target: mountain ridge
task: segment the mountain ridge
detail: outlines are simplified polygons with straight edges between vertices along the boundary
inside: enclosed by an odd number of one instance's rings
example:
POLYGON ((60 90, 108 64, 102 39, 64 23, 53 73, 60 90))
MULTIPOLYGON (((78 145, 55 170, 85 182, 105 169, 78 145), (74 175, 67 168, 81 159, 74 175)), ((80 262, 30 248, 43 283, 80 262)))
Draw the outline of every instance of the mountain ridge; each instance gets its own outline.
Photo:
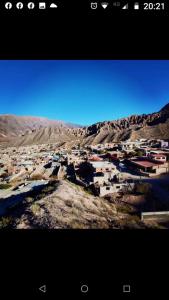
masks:
POLYGON ((157 112, 146 114, 136 115, 132 115, 125 118, 121 118, 116 120, 100 122, 95 123, 89 126, 82 126, 55 120, 50 120, 44 117, 22 116, 18 116, 9 114, 5 115, 0 115, 0 143, 17 146, 26 145, 61 142, 62 143, 77 142, 82 145, 103 143, 110 142, 117 142, 129 139, 133 140, 141 138, 154 139, 169 139, 169 102, 162 109, 157 112))

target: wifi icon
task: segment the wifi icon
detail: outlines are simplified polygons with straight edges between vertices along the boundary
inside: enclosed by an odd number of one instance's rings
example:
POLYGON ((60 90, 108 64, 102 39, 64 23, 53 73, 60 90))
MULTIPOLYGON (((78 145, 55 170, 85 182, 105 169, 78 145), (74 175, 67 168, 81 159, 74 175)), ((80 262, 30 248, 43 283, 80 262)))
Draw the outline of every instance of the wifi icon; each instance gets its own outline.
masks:
POLYGON ((101 5, 105 10, 109 4, 110 3, 104 2, 102 2, 101 5))

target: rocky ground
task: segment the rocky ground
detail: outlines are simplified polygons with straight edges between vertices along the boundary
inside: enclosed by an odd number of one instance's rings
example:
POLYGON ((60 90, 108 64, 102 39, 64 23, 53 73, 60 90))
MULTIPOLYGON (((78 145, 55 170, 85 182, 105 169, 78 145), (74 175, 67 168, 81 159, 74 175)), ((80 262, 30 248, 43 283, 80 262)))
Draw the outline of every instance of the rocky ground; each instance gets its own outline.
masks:
POLYGON ((75 184, 67 180, 60 181, 53 181, 37 194, 34 192, 25 198, 22 203, 16 206, 12 207, 7 215, 0 218, 0 228, 31 229, 135 229, 158 228, 168 228, 168 225, 164 224, 162 225, 158 224, 154 221, 143 223, 140 219, 138 212, 140 207, 144 206, 145 199, 144 195, 125 195, 118 197, 114 195, 114 196, 104 198, 96 197, 82 187, 75 184))
POLYGON ((118 210, 116 204, 112 203, 107 200, 94 196, 87 192, 83 188, 65 180, 60 182, 56 190, 49 195, 39 200, 29 203, 24 210, 13 226, 19 229, 29 229, 33 228, 48 229, 103 229, 114 228, 118 229, 125 228, 145 228, 146 226, 140 221, 139 217, 131 215, 130 214, 125 204, 121 207, 118 203, 118 210))

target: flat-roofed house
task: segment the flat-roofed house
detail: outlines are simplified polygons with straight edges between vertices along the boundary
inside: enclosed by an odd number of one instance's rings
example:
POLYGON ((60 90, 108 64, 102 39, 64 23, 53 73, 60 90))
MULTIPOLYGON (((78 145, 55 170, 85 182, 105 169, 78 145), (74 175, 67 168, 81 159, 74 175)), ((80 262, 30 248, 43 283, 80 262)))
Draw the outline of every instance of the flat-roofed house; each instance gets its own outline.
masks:
POLYGON ((111 172, 116 173, 117 171, 116 167, 113 163, 105 161, 90 161, 91 167, 92 165, 93 170, 95 173, 100 172, 111 172))
POLYGON ((129 184, 127 183, 113 183, 115 184, 104 186, 100 186, 100 197, 103 197, 109 194, 118 193, 118 192, 123 190, 125 189, 132 190, 134 186, 134 183, 129 184))
POLYGON ((89 161, 103 161, 103 158, 102 158, 97 155, 92 155, 90 156, 89 157, 89 161))
POLYGON ((93 181, 94 185, 96 182, 97 184, 102 185, 109 182, 109 181, 112 177, 111 174, 113 173, 109 172, 104 173, 102 172, 96 172, 98 173, 94 173, 93 177, 93 181))
POLYGON ((165 148, 169 147, 169 141, 164 140, 160 140, 161 144, 161 148, 165 148))

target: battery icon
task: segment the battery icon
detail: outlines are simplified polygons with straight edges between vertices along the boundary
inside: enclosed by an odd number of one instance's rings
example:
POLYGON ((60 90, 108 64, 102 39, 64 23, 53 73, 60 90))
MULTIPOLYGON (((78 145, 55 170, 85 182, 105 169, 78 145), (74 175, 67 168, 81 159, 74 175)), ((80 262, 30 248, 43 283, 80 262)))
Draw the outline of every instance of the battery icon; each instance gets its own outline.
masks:
POLYGON ((134 4, 134 9, 138 10, 139 8, 139 3, 137 2, 135 3, 134 4))

